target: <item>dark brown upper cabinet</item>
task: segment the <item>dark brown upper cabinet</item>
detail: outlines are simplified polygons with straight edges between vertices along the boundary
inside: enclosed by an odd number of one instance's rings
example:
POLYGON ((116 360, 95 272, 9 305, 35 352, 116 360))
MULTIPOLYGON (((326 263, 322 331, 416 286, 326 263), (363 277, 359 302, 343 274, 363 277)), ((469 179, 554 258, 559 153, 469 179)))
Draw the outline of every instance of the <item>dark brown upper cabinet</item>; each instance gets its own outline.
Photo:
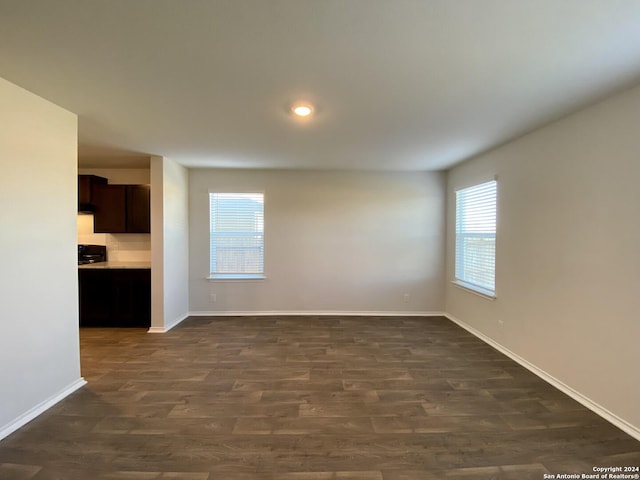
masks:
POLYGON ((148 185, 120 185, 108 184, 97 187, 95 191, 96 207, 94 218, 94 233, 150 233, 150 189, 148 185))
POLYGON ((150 187, 147 185, 127 185, 127 233, 150 233, 150 187))
POLYGON ((101 185, 95 190, 96 205, 96 209, 94 217, 94 233, 126 233, 127 229, 126 214, 126 185, 101 185))

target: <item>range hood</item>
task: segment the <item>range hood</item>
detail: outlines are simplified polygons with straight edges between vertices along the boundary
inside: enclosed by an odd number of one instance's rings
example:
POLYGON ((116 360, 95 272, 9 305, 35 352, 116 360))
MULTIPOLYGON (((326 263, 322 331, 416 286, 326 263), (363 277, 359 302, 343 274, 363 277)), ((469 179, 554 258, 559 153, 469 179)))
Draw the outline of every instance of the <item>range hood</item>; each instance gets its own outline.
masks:
POLYGON ((93 204, 87 203, 79 203, 78 206, 78 214, 91 214, 95 213, 97 207, 93 204))
POLYGON ((108 179, 94 175, 78 175, 78 214, 91 214, 96 211, 95 196, 95 190, 100 185, 107 185, 108 179))

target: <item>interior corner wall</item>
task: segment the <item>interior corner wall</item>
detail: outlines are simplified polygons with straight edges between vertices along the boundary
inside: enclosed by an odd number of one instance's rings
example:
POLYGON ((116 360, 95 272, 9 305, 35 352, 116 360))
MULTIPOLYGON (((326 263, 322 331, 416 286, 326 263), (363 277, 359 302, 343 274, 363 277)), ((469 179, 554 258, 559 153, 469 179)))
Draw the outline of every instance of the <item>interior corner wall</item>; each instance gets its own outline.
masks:
POLYGON ((165 158, 163 162, 163 227, 164 239, 163 243, 164 283, 164 323, 165 329, 171 328, 188 316, 189 308, 189 242, 188 201, 189 183, 188 170, 170 159, 165 158))
POLYGON ((194 313, 429 313, 443 311, 444 245, 444 174, 434 172, 372 172, 256 170, 190 169, 190 311, 194 313), (246 281, 209 281, 209 196, 209 192, 263 192, 265 196, 265 279, 246 281))
POLYGON ((164 193, 164 159, 159 156, 151 156, 150 161, 150 180, 151 248, 151 331, 158 332, 165 332, 164 286, 164 193))
POLYGON ((84 383, 80 376, 78 314, 78 296, 76 230, 77 200, 77 116, 4 80, 0 79, 0 161, 2 172, 0 179, 0 337, 0 383, 2 391, 0 406, 0 438, 7 435, 84 383))
POLYGON ((491 302, 447 282, 446 311, 454 317, 517 355, 576 392, 632 431, 640 433, 640 349, 637 344, 640 337, 640 221, 640 133, 639 129, 640 85, 567 117, 456 167, 448 172, 447 280, 454 278, 455 212, 455 189, 498 176, 498 225, 496 243, 496 300, 491 302))
POLYGON ((152 258, 152 332, 165 332, 187 317, 189 310, 189 280, 188 201, 189 183, 188 170, 167 158, 151 157, 151 232, 152 258))

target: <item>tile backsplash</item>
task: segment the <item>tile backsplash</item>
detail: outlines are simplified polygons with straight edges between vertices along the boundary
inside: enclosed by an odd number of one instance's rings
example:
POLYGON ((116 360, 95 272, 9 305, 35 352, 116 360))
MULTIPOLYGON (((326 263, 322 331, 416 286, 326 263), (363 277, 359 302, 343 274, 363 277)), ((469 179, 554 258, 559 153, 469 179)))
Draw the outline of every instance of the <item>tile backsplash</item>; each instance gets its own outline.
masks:
POLYGON ((150 234, 119 234, 97 233, 93 233, 93 215, 78 215, 78 244, 85 244, 106 245, 108 260, 121 262, 134 261, 151 262, 151 245, 150 234))

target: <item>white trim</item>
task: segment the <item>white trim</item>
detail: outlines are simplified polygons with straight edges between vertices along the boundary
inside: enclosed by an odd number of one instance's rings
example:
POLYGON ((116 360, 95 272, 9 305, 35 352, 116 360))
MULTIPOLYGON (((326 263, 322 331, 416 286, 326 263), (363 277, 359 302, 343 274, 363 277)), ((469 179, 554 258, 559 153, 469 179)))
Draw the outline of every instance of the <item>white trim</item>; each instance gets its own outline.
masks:
POLYGON ((397 311, 393 312, 385 311, 197 311, 189 313, 190 316, 198 317, 205 316, 391 316, 403 316, 420 317, 441 316, 446 317, 446 313, 442 312, 417 312, 413 311, 407 312, 397 311))
POLYGON ((53 406, 78 389, 87 384, 87 382, 81 376, 80 378, 59 392, 32 408, 4 426, 0 427, 0 440, 5 438, 53 406))
POLYGON ((161 327, 157 327, 151 326, 148 331, 148 333, 166 333, 175 327, 191 315, 187 313, 177 318, 167 325, 161 327))
POLYGON ((149 328, 147 333, 165 333, 168 331, 163 327, 153 327, 153 326, 149 328))
POLYGON ((212 274, 204 279, 211 283, 229 282, 233 283, 244 282, 253 282, 266 280, 267 278, 265 274, 212 274), (232 276, 222 276, 224 275, 234 275, 232 276))
POLYGON ((471 293, 487 300, 492 301, 496 300, 495 292, 492 293, 490 290, 477 286, 468 283, 458 279, 456 279, 451 281, 451 284, 469 293, 471 293))
POLYGON ((446 313, 444 315, 449 319, 478 338, 507 356, 543 380, 555 387, 598 415, 611 423, 635 439, 640 440, 640 428, 636 427, 574 389, 525 359, 461 320, 450 314, 446 313))

